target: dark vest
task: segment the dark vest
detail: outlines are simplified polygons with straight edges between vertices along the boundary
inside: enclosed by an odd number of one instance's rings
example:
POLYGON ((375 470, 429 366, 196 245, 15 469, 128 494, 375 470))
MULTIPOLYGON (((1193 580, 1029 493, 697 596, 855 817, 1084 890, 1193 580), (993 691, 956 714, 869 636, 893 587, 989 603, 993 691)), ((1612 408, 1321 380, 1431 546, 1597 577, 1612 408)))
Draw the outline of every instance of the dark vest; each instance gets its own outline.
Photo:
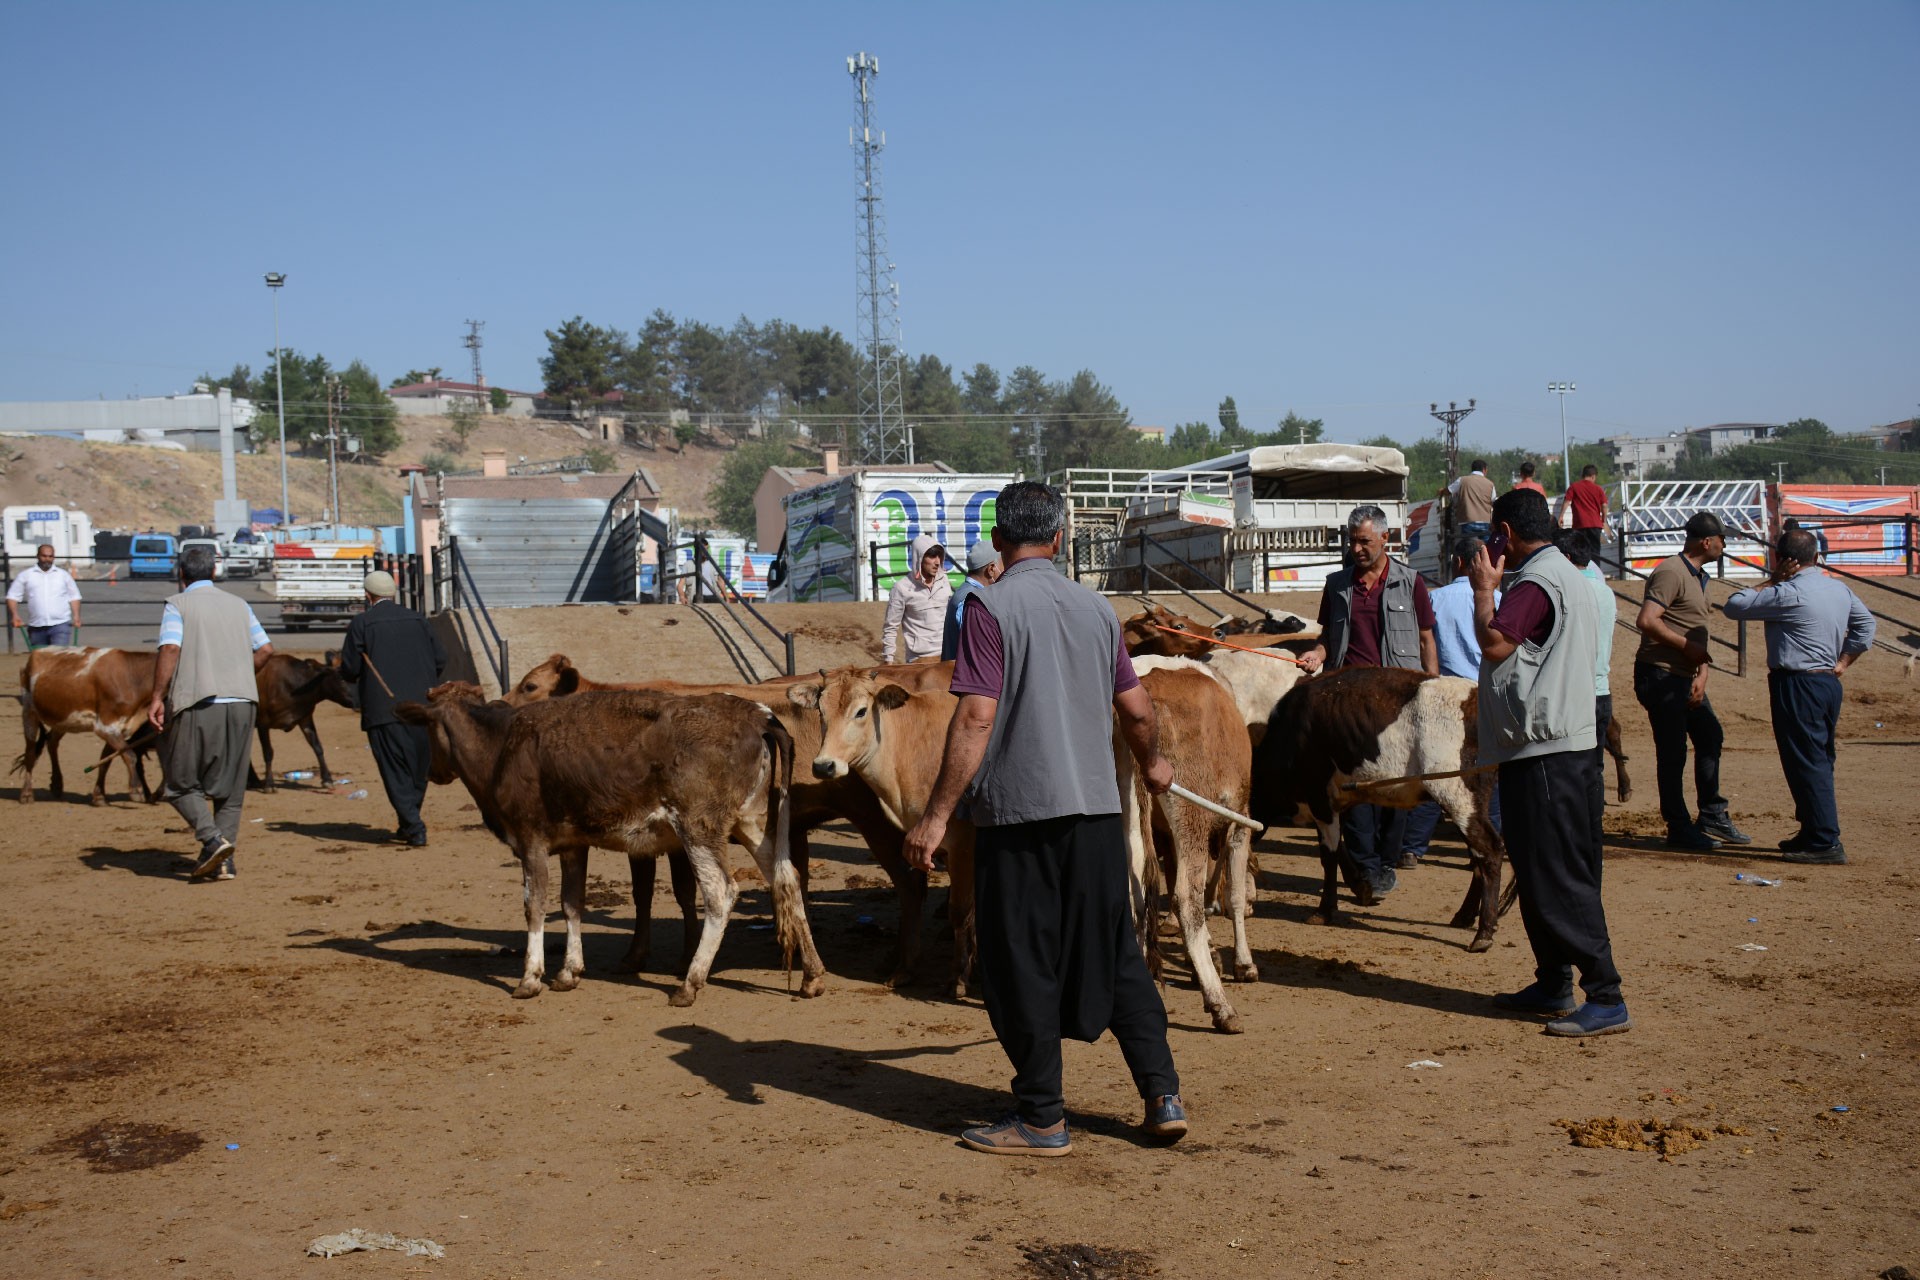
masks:
MULTIPOLYGON (((1418 620, 1414 611, 1413 586, 1416 575, 1407 565, 1388 557, 1382 607, 1383 633, 1380 646, 1381 666, 1413 670, 1421 669, 1418 620)), ((1337 601, 1330 622, 1320 639, 1327 652, 1326 668, 1335 671, 1344 664, 1349 641, 1355 569, 1341 569, 1328 576, 1324 591, 1337 601)))

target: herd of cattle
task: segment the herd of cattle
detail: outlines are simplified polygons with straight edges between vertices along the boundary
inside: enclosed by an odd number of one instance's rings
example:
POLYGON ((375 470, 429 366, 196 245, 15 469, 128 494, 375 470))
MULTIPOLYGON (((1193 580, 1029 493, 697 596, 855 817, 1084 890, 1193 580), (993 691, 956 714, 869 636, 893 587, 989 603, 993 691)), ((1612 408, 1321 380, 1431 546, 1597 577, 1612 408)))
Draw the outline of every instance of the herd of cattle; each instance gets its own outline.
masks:
MULTIPOLYGON (((799 952, 803 997, 821 993, 825 974, 805 913, 809 832, 827 822, 850 822, 897 889, 901 922, 890 985, 906 980, 917 960, 927 877, 906 865, 902 842, 930 796, 955 698, 948 690, 951 662, 852 668, 744 685, 601 684, 556 653, 491 702, 477 685, 450 681, 399 714, 430 731, 433 782, 465 784, 489 829, 522 863, 527 942, 518 998, 577 986, 584 968, 580 928, 590 847, 627 853, 633 879, 636 928, 622 967, 634 972, 648 961, 656 861, 665 855, 685 926, 684 979, 670 1000, 689 1006, 706 982, 737 892, 724 847, 743 845, 772 891, 775 930, 789 969, 799 952), (558 855, 567 944, 559 973, 544 972, 549 855, 558 855)), ((1316 829, 1324 877, 1315 923, 1337 919, 1339 813, 1359 803, 1409 807, 1431 797, 1462 833, 1471 853, 1471 883, 1451 926, 1475 928, 1469 951, 1486 951, 1512 894, 1500 900, 1504 845, 1489 817, 1494 775, 1475 766, 1477 686, 1472 680, 1363 668, 1304 679, 1287 646, 1306 632, 1252 637, 1261 647, 1223 648, 1192 636, 1201 626, 1157 607, 1125 622, 1122 636, 1157 710, 1162 750, 1183 787, 1269 827, 1302 822, 1316 829)), ((1240 1030, 1213 953, 1206 915, 1216 907, 1232 927, 1232 978, 1259 978, 1246 935, 1254 885, 1250 829, 1173 794, 1150 796, 1117 733, 1111 747, 1123 803, 1139 941, 1158 968, 1161 903, 1170 907, 1215 1028, 1240 1030)), ((26 750, 16 762, 22 803, 34 800, 32 773, 41 753, 50 757, 54 798, 63 792, 57 745, 64 734, 95 733, 103 742, 91 803, 105 803, 105 774, 117 756, 151 802, 141 757, 153 740, 144 718, 153 687, 154 655, 107 649, 39 649, 21 673, 26 750)), ((355 705, 333 654, 325 661, 276 654, 257 672, 263 786, 273 788, 271 732, 299 728, 315 751, 323 785, 331 781, 312 715, 321 701, 355 705)), ((972 826, 954 822, 946 839, 954 995, 965 995, 973 961, 972 826)), ((1612 739, 1622 799, 1628 792, 1623 756, 1612 739)))

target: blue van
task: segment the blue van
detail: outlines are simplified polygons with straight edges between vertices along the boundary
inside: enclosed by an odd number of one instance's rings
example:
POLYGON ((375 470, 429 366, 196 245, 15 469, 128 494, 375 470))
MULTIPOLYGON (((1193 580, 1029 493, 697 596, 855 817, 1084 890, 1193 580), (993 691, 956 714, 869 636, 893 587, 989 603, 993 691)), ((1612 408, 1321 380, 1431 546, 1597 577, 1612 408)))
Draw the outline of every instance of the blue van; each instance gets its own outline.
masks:
POLYGON ((142 534, 131 537, 129 552, 129 574, 134 577, 151 576, 170 578, 174 576, 178 548, 174 536, 158 534, 142 534))

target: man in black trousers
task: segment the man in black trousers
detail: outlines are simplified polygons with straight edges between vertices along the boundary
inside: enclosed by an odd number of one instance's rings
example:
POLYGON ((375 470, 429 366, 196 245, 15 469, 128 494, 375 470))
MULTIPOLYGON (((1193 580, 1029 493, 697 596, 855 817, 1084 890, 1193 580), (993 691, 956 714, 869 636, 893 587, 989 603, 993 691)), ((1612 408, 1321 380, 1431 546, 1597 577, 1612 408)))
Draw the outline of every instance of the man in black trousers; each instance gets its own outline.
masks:
POLYGON ((447 662, 445 650, 422 615, 395 602, 395 578, 382 570, 367 574, 363 586, 369 605, 349 623, 341 655, 341 675, 358 683, 361 718, 389 800, 399 820, 394 839, 416 848, 427 845, 426 828, 419 811, 427 788, 430 761, 429 730, 399 722, 393 708, 402 701, 425 701, 430 688, 438 682, 447 662))
POLYGON ((998 494, 993 542, 1006 567, 998 581, 977 591, 964 612, 951 690, 958 695, 939 774, 921 821, 906 835, 905 852, 910 864, 927 871, 964 792, 975 827, 975 902, 982 989, 993 1028, 1013 1067, 1014 1112, 998 1123, 967 1130, 960 1139, 968 1149, 1002 1155, 1059 1156, 1071 1150, 1063 1099, 1061 1038, 1092 1042, 1111 1029, 1145 1105, 1144 1132, 1167 1141, 1189 1128, 1168 1043, 1166 1013, 1133 931, 1126 844, 1111 744, 1115 716, 1150 792, 1164 794, 1173 781, 1172 768, 1158 750, 1155 710, 1120 641, 1117 617, 1104 598, 1059 575, 1054 565, 1064 523, 1065 499, 1047 484, 1018 481, 998 494))

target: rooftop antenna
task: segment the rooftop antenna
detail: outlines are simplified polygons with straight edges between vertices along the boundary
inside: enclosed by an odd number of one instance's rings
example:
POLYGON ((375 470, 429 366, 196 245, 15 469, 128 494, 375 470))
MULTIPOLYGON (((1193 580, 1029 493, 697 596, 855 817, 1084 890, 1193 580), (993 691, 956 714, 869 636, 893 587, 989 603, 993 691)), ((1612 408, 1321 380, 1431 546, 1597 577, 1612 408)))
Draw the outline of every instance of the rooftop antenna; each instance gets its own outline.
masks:
POLYGON ((912 464, 914 453, 911 427, 904 422, 898 287, 888 249, 879 157, 886 137, 874 124, 873 82, 879 73, 878 57, 862 52, 845 60, 856 89, 856 113, 849 140, 856 159, 856 254, 857 302, 856 343, 861 353, 858 390, 859 458, 869 465, 912 464))

